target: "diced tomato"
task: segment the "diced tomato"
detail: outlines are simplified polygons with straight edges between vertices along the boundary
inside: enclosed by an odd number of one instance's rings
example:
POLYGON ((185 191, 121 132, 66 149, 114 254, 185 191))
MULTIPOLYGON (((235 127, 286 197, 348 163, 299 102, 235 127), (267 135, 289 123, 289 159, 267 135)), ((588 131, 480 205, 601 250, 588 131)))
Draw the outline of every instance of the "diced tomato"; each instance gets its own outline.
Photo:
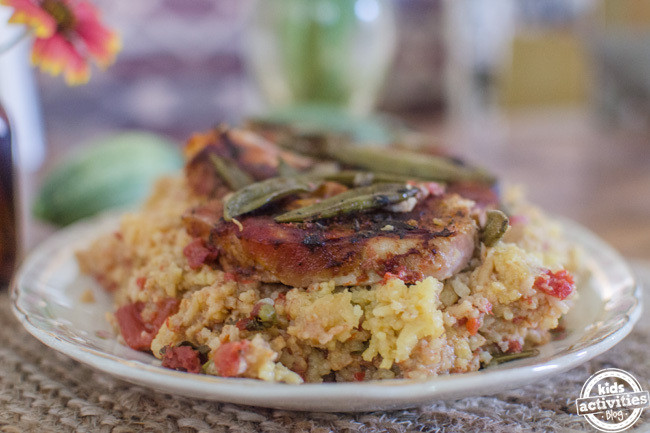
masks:
POLYGON ((478 318, 468 318, 466 323, 465 325, 471 336, 476 335, 480 327, 480 322, 478 318))
POLYGON ((396 265, 389 262, 386 265, 387 272, 385 272, 382 282, 384 284, 390 279, 397 278, 407 283, 413 283, 422 280, 423 276, 421 272, 415 271, 410 271, 403 265, 396 265))
POLYGON ((156 308, 153 319, 151 320, 151 324, 155 329, 155 333, 157 333, 159 329, 169 316, 175 314, 178 310, 179 305, 180 301, 175 298, 166 298, 157 302, 156 303, 156 308))
POLYGON ((141 313, 145 303, 137 302, 136 303, 128 304, 121 307, 114 313, 123 336, 128 346, 136 350, 149 350, 151 342, 153 338, 150 332, 147 331, 141 317, 141 313))
POLYGON ((250 342, 247 340, 241 340, 243 341, 228 342, 221 345, 215 350, 214 357, 214 362, 218 375, 225 377, 234 377, 243 373, 248 366, 244 357, 250 346, 250 342))
POLYGON ((164 350, 162 361, 162 366, 171 369, 193 373, 199 373, 201 369, 200 355, 198 351, 189 346, 179 346, 175 347, 171 346, 167 346, 164 350))
POLYGON ((399 276, 394 274, 390 272, 386 272, 382 280, 382 284, 386 284, 390 279, 397 278, 399 279, 399 276))
POLYGON ((216 260, 219 252, 208 249, 204 244, 202 239, 196 238, 184 248, 183 253, 187 259, 189 267, 194 270, 199 269, 205 262, 216 260))
POLYGON ((253 324, 253 319, 249 318, 251 317, 247 317, 245 318, 239 319, 235 324, 235 325, 238 329, 242 331, 246 330, 251 327, 252 322, 253 324))
POLYGON ((151 342, 166 319, 177 311, 178 307, 178 300, 173 298, 167 298, 156 303, 156 309, 153 316, 150 320, 146 320, 142 317, 142 313, 145 307, 145 303, 141 302, 137 302, 125 305, 119 308, 115 313, 116 318, 122 335, 128 345, 135 350, 145 351, 150 350, 151 342))
POLYGON ((510 340, 508 343, 508 353, 518 353, 522 351, 522 347, 521 343, 517 340, 510 340))
POLYGON ((560 299, 565 299, 571 294, 575 287, 574 280, 571 274, 565 270, 562 270, 555 272, 549 270, 537 277, 534 283, 533 287, 542 292, 560 299))
POLYGON ((363 371, 359 371, 355 373, 354 374, 354 379, 357 381, 363 381, 365 378, 365 372, 363 371))
POLYGON ((144 290, 144 288, 146 281, 146 277, 140 277, 136 279, 136 283, 140 290, 144 290))
POLYGON ((226 272, 224 275, 224 279, 226 282, 237 281, 237 275, 231 272, 226 272))
POLYGON ((429 193, 430 195, 435 196, 439 196, 445 193, 445 186, 439 183, 435 182, 427 182, 423 184, 426 189, 429 193))

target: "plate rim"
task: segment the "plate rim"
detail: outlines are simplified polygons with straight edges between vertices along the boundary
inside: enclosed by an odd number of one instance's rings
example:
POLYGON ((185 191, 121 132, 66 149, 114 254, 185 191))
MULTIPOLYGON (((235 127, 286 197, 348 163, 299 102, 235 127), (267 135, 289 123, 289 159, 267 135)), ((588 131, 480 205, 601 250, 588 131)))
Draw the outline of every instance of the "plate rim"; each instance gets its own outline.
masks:
POLYGON ((21 282, 33 262, 72 232, 93 227, 117 219, 118 214, 113 212, 79 222, 57 232, 34 249, 24 260, 15 274, 10 286, 11 305, 13 313, 28 332, 44 344, 90 367, 126 381, 175 395, 271 408, 311 411, 318 404, 318 411, 332 411, 353 412, 384 409, 413 407, 423 403, 466 395, 469 390, 474 390, 474 396, 492 394, 533 382, 538 379, 557 374, 575 367, 607 351, 629 334, 641 315, 643 303, 641 286, 627 261, 611 246, 592 232, 579 224, 564 218, 558 219, 564 228, 577 233, 605 251, 632 279, 626 283, 635 302, 620 325, 599 341, 584 347, 574 349, 545 361, 532 365, 517 366, 516 361, 505 368, 437 376, 426 380, 398 379, 368 382, 303 384, 295 385, 251 379, 213 377, 176 371, 135 360, 130 360, 102 350, 82 346, 61 338, 54 332, 43 329, 31 320, 30 314, 21 307, 21 282), (479 381, 481 390, 476 389, 479 381))

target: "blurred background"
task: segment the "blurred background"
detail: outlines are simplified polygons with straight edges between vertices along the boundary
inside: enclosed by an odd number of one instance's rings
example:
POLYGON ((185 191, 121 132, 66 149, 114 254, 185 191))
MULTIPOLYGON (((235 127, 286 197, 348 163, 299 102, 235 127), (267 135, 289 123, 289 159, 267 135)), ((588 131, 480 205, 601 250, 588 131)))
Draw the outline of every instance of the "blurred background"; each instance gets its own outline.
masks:
MULTIPOLYGON (((97 132, 98 128, 143 127, 183 137, 218 121, 236 122, 265 106, 265 80, 279 80, 277 61, 286 45, 274 49, 272 40, 282 25, 274 14, 287 16, 303 7, 293 23, 308 20, 330 20, 321 26, 342 34, 346 23, 338 23, 348 6, 364 19, 371 39, 358 41, 364 35, 354 34, 326 42, 333 45, 361 45, 350 59, 330 58, 333 62, 346 60, 344 74, 354 75, 359 67, 351 59, 383 69, 383 63, 369 58, 369 50, 383 51, 391 58, 377 97, 376 109, 393 112, 431 111, 446 115, 474 117, 502 110, 509 111, 543 107, 590 106, 607 112, 612 121, 639 122, 632 110, 642 109, 650 57, 646 39, 650 25, 650 5, 644 0, 466 0, 451 2, 435 0, 341 0, 211 1, 149 0, 135 5, 129 0, 94 0, 108 23, 121 33, 124 47, 116 64, 105 72, 95 74, 90 84, 70 89, 60 79, 39 75, 39 85, 48 133, 56 135, 60 126, 71 125, 97 132)), ((292 36, 303 39, 307 34, 299 29, 292 36)), ((361 78, 354 85, 364 85, 361 78)))
MULTIPOLYGON (((181 143, 191 134, 222 122, 237 124, 250 115, 297 107, 298 111, 320 103, 336 106, 361 119, 377 112, 389 114, 431 137, 431 142, 451 147, 454 151, 503 174, 507 182, 526 184, 531 200, 551 211, 577 220, 603 236, 628 256, 650 258, 650 85, 650 0, 337 0, 191 0, 95 0, 107 23, 120 32, 124 46, 115 64, 105 71, 95 71, 88 85, 70 88, 62 80, 33 72, 35 93, 28 98, 39 106, 29 129, 43 132, 15 143, 21 162, 23 243, 28 250, 51 229, 30 218, 28 204, 44 174, 70 151, 97 137, 124 129, 141 129, 161 133, 181 143)), ((15 70, 0 62, 0 81, 7 83, 33 73, 27 68, 15 70)), ((22 88, 14 84, 2 84, 0 94, 7 101, 8 88, 22 88)))

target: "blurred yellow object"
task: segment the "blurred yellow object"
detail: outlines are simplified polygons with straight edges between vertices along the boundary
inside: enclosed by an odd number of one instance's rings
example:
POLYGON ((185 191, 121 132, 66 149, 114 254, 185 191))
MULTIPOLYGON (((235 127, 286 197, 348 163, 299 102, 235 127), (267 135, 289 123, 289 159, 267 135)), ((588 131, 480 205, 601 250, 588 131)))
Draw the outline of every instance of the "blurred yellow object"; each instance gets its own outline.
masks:
POLYGON ((639 28, 646 29, 650 28, 650 0, 603 0, 598 6, 598 13, 606 26, 612 26, 630 28, 639 28))
POLYGON ((500 104, 508 109, 538 106, 563 105, 578 105, 586 102, 589 78, 588 68, 584 50, 577 36, 565 30, 549 29, 540 29, 515 35, 512 42, 511 63, 505 66, 498 85, 498 96, 500 104))

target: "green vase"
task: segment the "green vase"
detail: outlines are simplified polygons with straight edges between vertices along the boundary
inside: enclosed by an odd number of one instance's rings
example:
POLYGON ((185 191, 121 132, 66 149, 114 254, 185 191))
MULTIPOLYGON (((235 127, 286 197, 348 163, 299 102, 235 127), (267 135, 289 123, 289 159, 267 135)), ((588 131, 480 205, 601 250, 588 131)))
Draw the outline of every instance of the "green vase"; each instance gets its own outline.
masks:
POLYGON ((366 114, 374 108, 380 94, 383 82, 394 56, 396 41, 395 18, 390 0, 264 0, 257 3, 247 34, 245 50, 248 66, 262 96, 272 109, 290 106, 331 106, 357 114, 366 114))

